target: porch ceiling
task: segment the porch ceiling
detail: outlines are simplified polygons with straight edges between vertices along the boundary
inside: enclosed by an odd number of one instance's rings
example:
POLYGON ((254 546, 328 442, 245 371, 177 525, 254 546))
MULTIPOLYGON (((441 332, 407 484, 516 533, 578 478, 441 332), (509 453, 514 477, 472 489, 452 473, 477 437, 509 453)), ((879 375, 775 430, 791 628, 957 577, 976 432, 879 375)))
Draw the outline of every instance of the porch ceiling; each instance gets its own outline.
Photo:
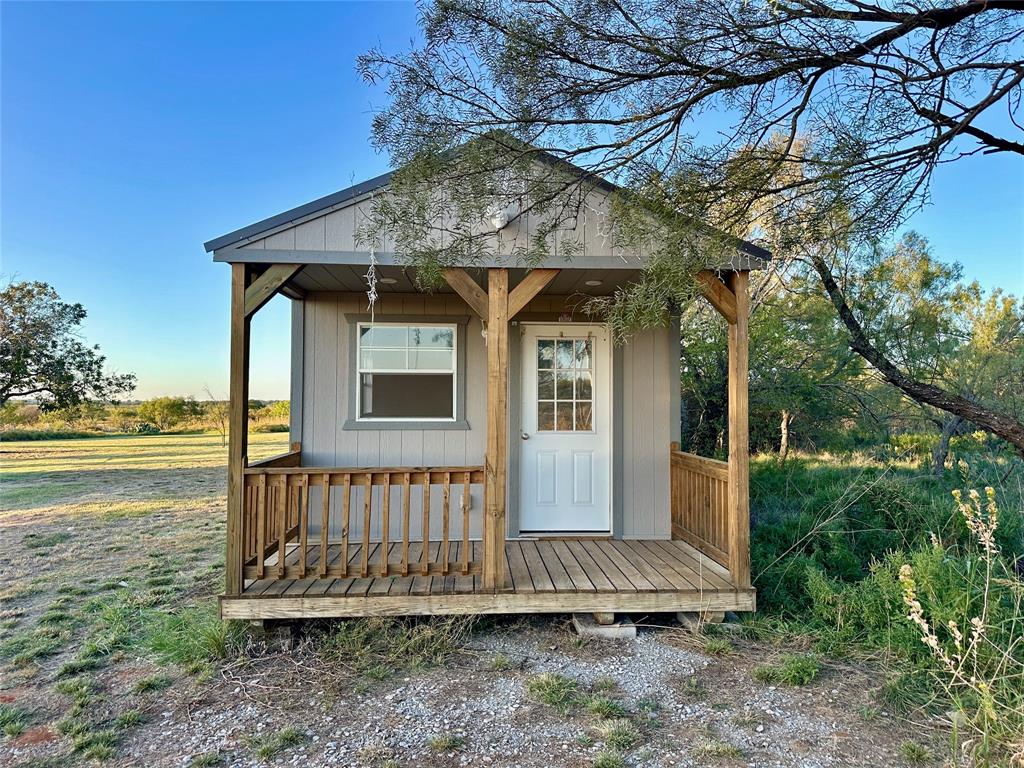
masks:
MULTIPOLYGON (((613 294, 616 288, 636 278, 641 271, 637 269, 578 269, 566 268, 542 290, 542 294, 561 295, 583 294, 600 296, 613 294), (587 285, 588 282, 599 282, 599 285, 587 285)), ((346 265, 313 264, 305 266, 290 284, 307 292, 325 291, 362 292, 367 290, 364 267, 346 265)), ((413 269, 396 266, 379 266, 378 271, 379 277, 395 282, 378 282, 378 293, 407 293, 416 292, 413 269)), ((509 283, 511 288, 518 284, 530 270, 512 267, 509 271, 509 283)), ((486 269, 466 269, 471 276, 486 290, 486 269)), ((451 287, 444 283, 436 292, 448 294, 453 293, 451 287)))

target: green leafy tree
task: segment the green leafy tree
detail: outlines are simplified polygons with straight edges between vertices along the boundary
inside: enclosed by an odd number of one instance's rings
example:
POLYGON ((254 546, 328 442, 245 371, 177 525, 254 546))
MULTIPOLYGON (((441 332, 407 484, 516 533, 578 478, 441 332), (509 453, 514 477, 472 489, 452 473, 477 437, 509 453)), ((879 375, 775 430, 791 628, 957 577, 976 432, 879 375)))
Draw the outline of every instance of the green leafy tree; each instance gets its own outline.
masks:
POLYGON ((135 386, 135 375, 108 373, 98 346, 87 346, 76 334, 87 314, 82 304, 64 302, 50 285, 40 282, 11 282, 0 293, 0 406, 14 398, 34 398, 43 411, 72 409, 92 400, 106 401, 131 392, 135 386))
POLYGON ((202 415, 202 408, 192 396, 187 397, 160 397, 149 400, 139 405, 137 412, 139 418, 156 425, 163 431, 202 415))
MULTIPOLYGON (((1024 308, 1018 300, 997 289, 987 294, 977 282, 964 282, 960 264, 946 264, 934 259, 926 239, 912 231, 892 246, 877 246, 860 251, 847 275, 847 297, 873 347, 909 379, 921 385, 957 395, 978 408, 998 413, 1019 423, 1024 421, 1024 308)), ((947 456, 950 438, 973 421, 964 414, 942 410, 926 403, 917 403, 923 418, 934 424, 939 434, 933 455, 936 474, 941 472, 947 456)))
POLYGON ((373 49, 358 64, 367 80, 387 83, 389 100, 373 121, 373 138, 402 169, 391 195, 379 199, 397 249, 428 265, 472 262, 493 247, 478 226, 494 206, 539 223, 535 240, 509 256, 528 260, 552 251, 555 219, 584 205, 586 182, 599 175, 620 182, 652 208, 698 221, 724 218, 745 227, 771 197, 813 195, 819 205, 838 206, 881 229, 894 223, 922 201, 932 173, 944 161, 970 154, 1024 155, 1019 122, 1024 4, 1016 0, 940 0, 924 3, 817 0, 710 3, 700 0, 436 0, 421 7, 422 44, 400 53, 373 49), (555 172, 568 160, 583 169, 583 174, 555 172), (1009 111, 1009 122, 988 118, 1009 111))

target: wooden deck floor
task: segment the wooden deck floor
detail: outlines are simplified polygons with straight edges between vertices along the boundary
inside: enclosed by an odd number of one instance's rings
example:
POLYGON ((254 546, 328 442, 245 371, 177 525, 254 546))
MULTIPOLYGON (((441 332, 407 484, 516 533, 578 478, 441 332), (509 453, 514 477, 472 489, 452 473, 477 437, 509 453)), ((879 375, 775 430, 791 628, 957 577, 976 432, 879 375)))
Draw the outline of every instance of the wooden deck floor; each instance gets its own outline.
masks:
MULTIPOLYGON (((755 607, 754 589, 734 589, 724 568, 685 542, 659 540, 511 540, 506 543, 508 583, 502 591, 484 591, 480 575, 462 575, 456 567, 449 575, 368 577, 248 580, 241 596, 220 598, 223 618, 247 619, 475 613, 658 612, 709 610, 752 611, 755 607)), ((460 543, 450 543, 449 560, 454 563, 461 561, 460 543)), ((356 565, 362 561, 361 547, 350 547, 349 564, 356 565)), ((370 564, 380 561, 379 543, 367 554, 370 564)), ((340 555, 340 547, 330 545, 327 558, 335 562, 340 555)), ((389 560, 400 560, 399 552, 389 551, 389 560)))

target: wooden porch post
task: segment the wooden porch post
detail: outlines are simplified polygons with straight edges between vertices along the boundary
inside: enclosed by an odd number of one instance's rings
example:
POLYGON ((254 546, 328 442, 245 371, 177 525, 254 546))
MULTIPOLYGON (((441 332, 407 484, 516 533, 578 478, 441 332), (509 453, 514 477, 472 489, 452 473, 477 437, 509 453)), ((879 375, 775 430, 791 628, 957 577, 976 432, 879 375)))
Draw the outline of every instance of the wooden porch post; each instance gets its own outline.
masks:
POLYGON ((239 595, 242 588, 242 529, 244 494, 244 470, 247 464, 247 415, 250 336, 250 320, 245 310, 248 267, 244 264, 236 263, 232 265, 230 324, 229 429, 226 570, 225 595, 239 595))
POLYGON ((749 305, 748 285, 749 271, 737 271, 729 276, 729 287, 735 297, 735 321, 730 323, 728 329, 728 416, 729 425, 728 481, 728 545, 729 569, 734 585, 738 587, 749 587, 751 583, 749 540, 749 446, 748 423, 748 340, 749 305))
POLYGON ((487 360, 488 364, 487 403, 487 445, 485 461, 485 493, 483 582, 485 589, 499 589, 505 585, 504 552, 506 529, 506 503, 508 424, 508 273, 506 268, 490 268, 488 274, 487 360))

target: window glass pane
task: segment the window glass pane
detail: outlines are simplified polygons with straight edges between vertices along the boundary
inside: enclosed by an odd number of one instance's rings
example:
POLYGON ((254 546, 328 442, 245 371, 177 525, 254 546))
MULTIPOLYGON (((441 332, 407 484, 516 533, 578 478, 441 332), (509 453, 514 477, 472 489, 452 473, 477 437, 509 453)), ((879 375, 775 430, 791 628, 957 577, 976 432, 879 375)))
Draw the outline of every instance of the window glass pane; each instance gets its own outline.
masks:
POLYGON ((591 366, 591 348, 592 342, 588 339, 575 340, 575 363, 577 368, 589 369, 591 366))
POLYGON ((588 371, 576 373, 576 397, 581 400, 592 400, 592 374, 588 371))
POLYGON ((592 404, 589 402, 577 402, 575 416, 575 429, 578 431, 590 431, 592 428, 592 404))
POLYGON ((538 404, 538 431, 552 431, 554 428, 554 402, 542 402, 538 404))
POLYGON ((557 399, 571 401, 573 398, 573 374, 569 371, 557 371, 556 389, 557 399))
POLYGON ((453 365, 453 350, 434 349, 422 350, 414 348, 410 348, 408 355, 408 364, 410 369, 429 370, 452 369, 453 365))
POLYGON ((454 345, 454 330, 450 328, 422 327, 410 327, 409 332, 409 347, 414 348, 419 347, 453 349, 454 345))
POLYGON ((550 340, 538 340, 538 369, 550 369, 554 367, 554 342, 550 340))
POLYGON ((573 406, 572 402, 558 402, 556 412, 556 429, 560 431, 571 431, 573 428, 573 406))
POLYGON ((406 367, 406 351, 403 349, 399 350, 367 349, 364 348, 361 353, 361 368, 373 370, 387 370, 392 369, 404 370, 406 367))
POLYGON ((375 326, 361 326, 360 343, 362 347, 405 347, 407 343, 408 328, 404 326, 394 326, 379 325, 375 326))
POLYGON ((558 368, 568 368, 572 367, 573 353, 573 341, 561 339, 557 341, 557 353, 556 360, 558 368))
POLYGON ((395 374, 363 373, 360 382, 360 418, 426 418, 453 419, 453 396, 454 374, 395 374))
POLYGON ((555 396, 554 393, 554 375, 552 371, 538 371, 538 399, 545 400, 553 400, 555 396))

